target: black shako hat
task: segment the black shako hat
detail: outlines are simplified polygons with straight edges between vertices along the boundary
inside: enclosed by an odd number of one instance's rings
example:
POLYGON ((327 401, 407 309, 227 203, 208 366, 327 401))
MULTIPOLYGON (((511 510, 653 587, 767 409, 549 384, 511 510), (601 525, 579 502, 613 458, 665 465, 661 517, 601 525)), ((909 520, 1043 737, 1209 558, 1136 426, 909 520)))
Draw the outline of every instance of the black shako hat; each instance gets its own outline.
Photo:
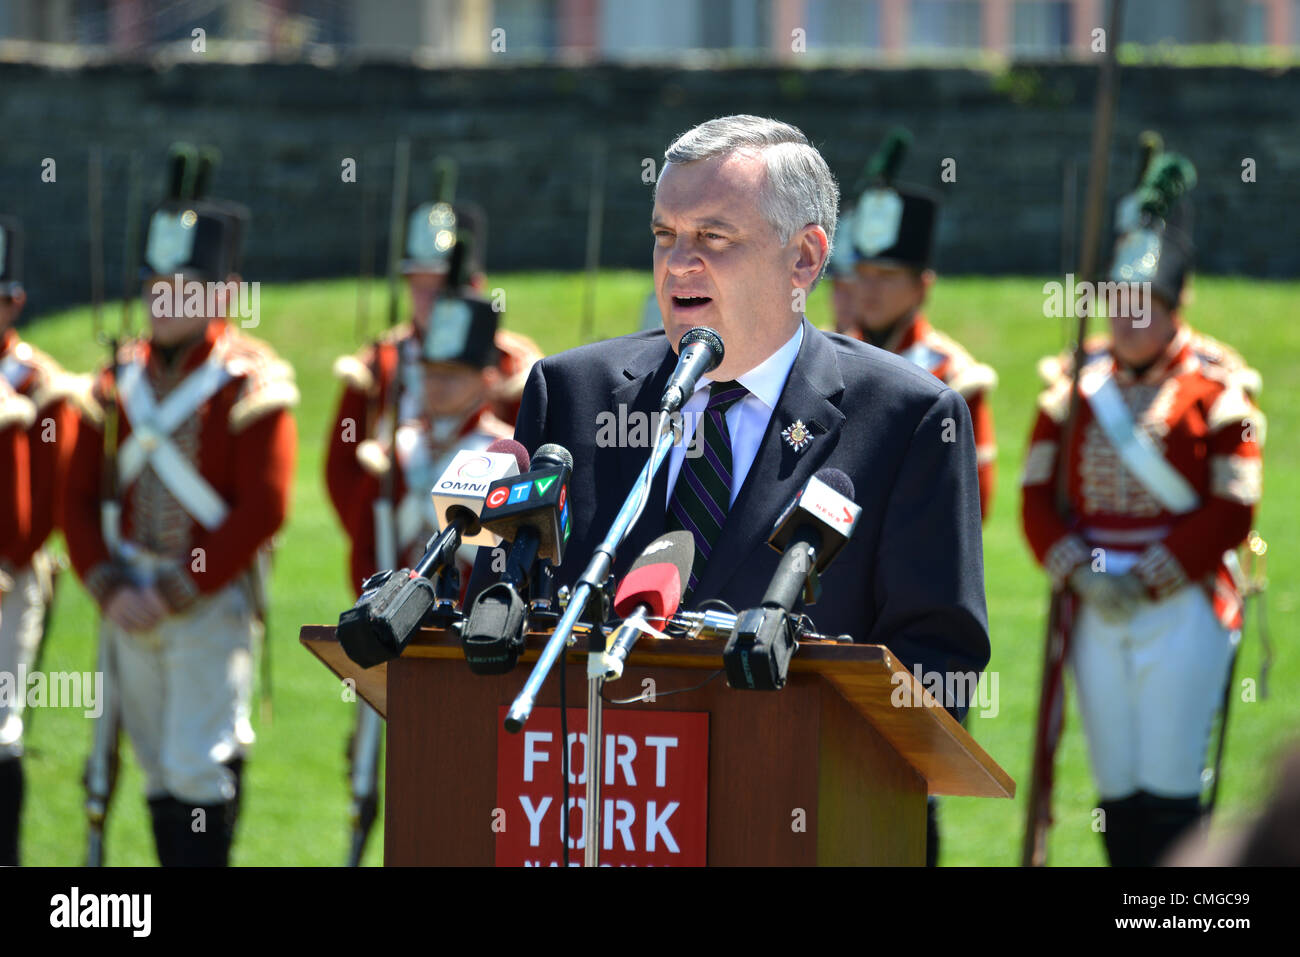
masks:
POLYGON ((896 183, 895 178, 911 140, 911 135, 906 129, 899 127, 890 131, 881 147, 867 164, 859 181, 862 190, 856 203, 842 218, 838 231, 840 238, 833 251, 832 269, 835 274, 845 275, 859 262, 874 262, 904 265, 920 270, 931 266, 939 200, 937 192, 920 187, 896 183))
POLYGON ((207 191, 220 154, 215 148, 207 147, 197 151, 191 144, 177 143, 169 151, 166 198, 152 211, 146 234, 141 277, 181 275, 204 281, 220 281, 240 267, 243 236, 250 216, 247 208, 237 203, 207 198, 207 191))

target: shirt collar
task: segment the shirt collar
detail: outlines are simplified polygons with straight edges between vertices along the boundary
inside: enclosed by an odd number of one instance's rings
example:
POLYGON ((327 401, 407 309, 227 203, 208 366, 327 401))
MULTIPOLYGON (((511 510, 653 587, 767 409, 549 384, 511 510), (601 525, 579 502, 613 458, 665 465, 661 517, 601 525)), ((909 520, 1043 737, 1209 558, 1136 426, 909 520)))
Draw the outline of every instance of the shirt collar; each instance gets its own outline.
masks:
MULTIPOLYGON (((803 339, 803 322, 800 322, 789 340, 760 364, 738 378, 738 382, 771 409, 775 409, 791 369, 798 355, 803 339)), ((696 392, 709 387, 715 381, 703 375, 697 382, 696 392)))

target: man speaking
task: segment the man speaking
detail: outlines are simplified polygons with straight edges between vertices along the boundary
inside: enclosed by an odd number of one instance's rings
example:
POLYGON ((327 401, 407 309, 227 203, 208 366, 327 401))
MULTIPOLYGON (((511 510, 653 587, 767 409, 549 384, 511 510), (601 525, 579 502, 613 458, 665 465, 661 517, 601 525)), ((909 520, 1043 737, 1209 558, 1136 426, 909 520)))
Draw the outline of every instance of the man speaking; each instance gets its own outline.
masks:
MULTIPOLYGON (((668 529, 687 529, 696 540, 695 564, 684 608, 719 598, 738 611, 758 606, 780 558, 765 542, 782 509, 819 468, 837 467, 851 478, 862 513, 853 536, 822 577, 823 597, 807 609, 818 631, 888 646, 907 668, 943 674, 945 687, 963 687, 947 673, 978 674, 990 658, 983 583, 979 490, 971 422, 962 396, 909 362, 861 342, 820 332, 803 317, 803 302, 823 274, 835 233, 839 190, 824 159, 797 128, 771 119, 736 114, 703 123, 679 137, 667 150, 651 216, 655 288, 664 328, 576 348, 537 362, 528 378, 515 435, 530 451, 553 441, 571 450, 575 463, 569 491, 572 531, 556 583, 572 585, 606 532, 648 458, 654 438, 653 416, 676 363, 682 334, 699 325, 713 328, 725 343, 725 357, 681 407, 689 430, 657 475, 648 504, 617 555, 619 577, 648 544, 668 529)), ((483 549, 470 588, 471 597, 493 579, 490 550, 483 549)), ((969 701, 944 702, 960 718, 969 701)))

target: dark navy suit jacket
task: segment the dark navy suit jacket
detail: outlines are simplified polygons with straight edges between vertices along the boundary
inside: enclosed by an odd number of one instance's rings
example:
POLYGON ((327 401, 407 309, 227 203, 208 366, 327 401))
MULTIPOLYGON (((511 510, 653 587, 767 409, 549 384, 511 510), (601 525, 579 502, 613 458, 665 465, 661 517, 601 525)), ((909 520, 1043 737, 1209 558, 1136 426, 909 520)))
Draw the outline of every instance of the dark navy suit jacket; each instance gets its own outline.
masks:
MULTIPOLYGON (((938 379, 902 358, 855 340, 819 331, 805 319, 802 344, 754 461, 692 595, 691 604, 719 597, 738 610, 758 606, 781 556, 765 543, 781 510, 811 475, 829 465, 849 475, 862 512, 853 536, 822 576, 823 597, 806 610, 819 632, 888 646, 907 668, 945 674, 983 671, 990 655, 983 578, 981 516, 973 434, 966 402, 938 379), (783 440, 780 431, 798 419, 810 429, 812 441, 798 453, 783 440)), ((620 411, 653 414, 677 360, 662 330, 608 340, 547 357, 534 365, 525 390, 514 436, 531 452, 551 441, 571 450, 575 462, 569 496, 573 528, 556 583, 572 585, 602 540, 649 455, 650 428, 644 430, 647 445, 635 448, 597 443, 601 424, 620 411)), ((666 459, 642 516, 618 551, 616 572, 620 577, 645 547, 664 531, 668 471, 666 459)), ((489 549, 481 549, 468 592, 470 599, 491 581, 489 549)))

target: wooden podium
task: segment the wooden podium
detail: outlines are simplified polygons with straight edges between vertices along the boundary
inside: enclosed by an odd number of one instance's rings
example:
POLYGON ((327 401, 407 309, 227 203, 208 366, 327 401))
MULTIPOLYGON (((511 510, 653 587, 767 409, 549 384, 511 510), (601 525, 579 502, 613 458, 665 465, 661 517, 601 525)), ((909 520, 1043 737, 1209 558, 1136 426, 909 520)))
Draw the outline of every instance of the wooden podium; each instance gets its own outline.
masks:
MULTIPOLYGON (((934 701, 885 646, 803 642, 792 660, 789 684, 779 692, 740 692, 727 687, 723 674, 695 689, 721 668, 722 640, 643 639, 635 646, 622 679, 607 685, 609 696, 634 697, 651 678, 658 691, 655 702, 606 707, 606 716, 619 707, 708 713, 708 865, 923 865, 927 794, 1011 798, 1016 783, 945 710, 934 705, 895 706, 894 700, 934 701), (791 826, 801 811, 803 827, 791 826)), ((299 640, 341 679, 355 680, 357 692, 388 720, 384 860, 386 865, 492 865, 496 836, 487 824, 497 800, 497 749, 500 706, 511 704, 546 639, 531 635, 520 666, 508 675, 485 677, 470 673, 454 633, 425 629, 397 660, 363 671, 345 655, 330 625, 302 627, 299 640)), ((566 688, 572 731, 583 729, 586 695, 585 638, 567 654, 566 688)), ((536 706, 559 707, 558 674, 550 675, 536 706)))

